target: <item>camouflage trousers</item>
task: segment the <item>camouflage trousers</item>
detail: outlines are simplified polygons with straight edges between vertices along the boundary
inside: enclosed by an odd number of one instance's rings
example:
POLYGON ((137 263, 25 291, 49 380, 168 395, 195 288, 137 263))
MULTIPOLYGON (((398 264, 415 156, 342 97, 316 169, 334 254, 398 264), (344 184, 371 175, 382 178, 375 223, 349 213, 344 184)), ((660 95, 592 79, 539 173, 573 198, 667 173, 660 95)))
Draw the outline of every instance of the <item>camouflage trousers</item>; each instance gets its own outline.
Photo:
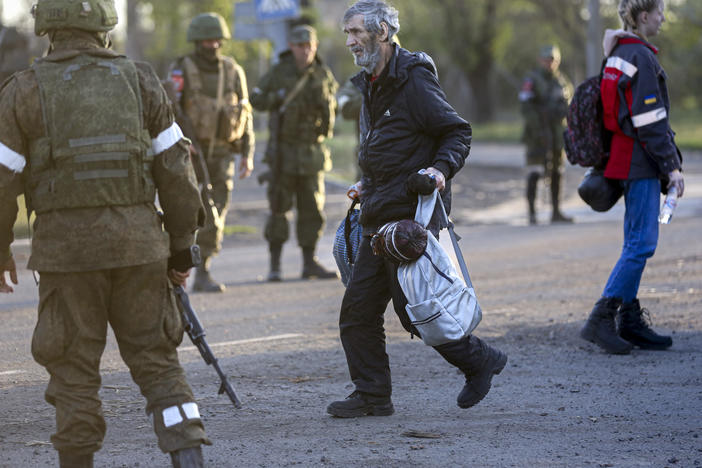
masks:
POLYGON ((42 273, 39 288, 40 299, 38 317, 32 340, 32 353, 36 361, 47 369, 50 379, 44 398, 56 408, 56 433, 50 438, 56 450, 87 455, 100 450, 105 434, 106 426, 98 393, 102 382, 99 370, 101 356, 105 347, 108 322, 113 329, 122 358, 129 368, 132 378, 147 400, 146 411, 151 416, 161 451, 167 452, 209 443, 190 388, 178 360, 176 349, 183 337, 183 327, 170 283, 166 276, 166 260, 150 264, 97 271, 66 273, 42 273))
MULTIPOLYGON (((207 161, 207 166, 212 186, 212 198, 222 220, 226 219, 227 214, 233 189, 233 180, 235 173, 234 155, 228 147, 215 147, 213 154, 207 161)), ((224 232, 224 222, 218 227, 215 223, 210 212, 206 209, 207 217, 204 226, 197 232, 197 243, 200 247, 202 256, 206 258, 218 253, 221 249, 224 232)), ((206 207, 208 202, 202 200, 206 207)))
POLYGON ((322 234, 325 222, 324 207, 325 199, 324 172, 320 171, 314 174, 306 175, 283 174, 279 177, 275 186, 269 182, 268 189, 268 196, 271 212, 265 226, 264 237, 270 244, 282 244, 289 239, 289 228, 286 213, 292 209, 295 202, 297 210, 296 233, 299 246, 305 248, 314 248, 322 234))

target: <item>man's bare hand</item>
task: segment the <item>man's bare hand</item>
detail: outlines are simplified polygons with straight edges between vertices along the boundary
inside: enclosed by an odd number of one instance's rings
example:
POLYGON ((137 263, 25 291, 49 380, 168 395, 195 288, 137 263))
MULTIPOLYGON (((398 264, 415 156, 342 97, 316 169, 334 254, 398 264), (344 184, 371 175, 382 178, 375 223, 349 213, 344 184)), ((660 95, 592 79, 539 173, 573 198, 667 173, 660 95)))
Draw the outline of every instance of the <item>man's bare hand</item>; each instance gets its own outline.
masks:
POLYGON ((683 175, 679 170, 675 169, 669 175, 669 182, 667 186, 668 190, 674 186, 677 188, 678 198, 683 196, 684 188, 684 179, 683 175))
POLYGON ((6 281, 5 272, 9 272, 9 277, 11 282, 16 285, 18 284, 18 280, 17 275, 15 262, 13 258, 9 258, 0 268, 0 293, 11 293, 15 291, 6 281))
POLYGON ((238 171, 238 175, 239 179, 244 179, 250 176, 253 171, 254 167, 254 163, 252 159, 241 157, 239 163, 238 171))
POLYGON ((361 181, 359 181, 349 187, 347 191, 347 197, 351 199, 351 200, 358 199, 360 200, 362 193, 362 185, 361 181))
POLYGON ((425 168, 425 171, 428 175, 433 176, 436 182, 437 189, 440 191, 443 191, 445 187, 445 177, 443 173, 437 169, 433 167, 425 168))
POLYGON ((190 274, 191 269, 189 269, 185 272, 180 272, 174 269, 170 269, 167 273, 169 280, 176 286, 181 286, 186 287, 186 281, 190 274))

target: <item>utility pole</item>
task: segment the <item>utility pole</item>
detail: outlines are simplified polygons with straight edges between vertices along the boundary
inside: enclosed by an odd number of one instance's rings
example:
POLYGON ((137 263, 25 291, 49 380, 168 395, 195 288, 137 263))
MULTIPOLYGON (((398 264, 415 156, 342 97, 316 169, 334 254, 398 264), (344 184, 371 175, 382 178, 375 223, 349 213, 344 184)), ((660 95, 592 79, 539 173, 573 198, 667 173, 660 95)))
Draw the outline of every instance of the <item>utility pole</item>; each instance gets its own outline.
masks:
POLYGON ((603 54, 601 45, 602 41, 602 23, 600 13, 600 0, 589 0, 588 8, 590 17, 587 26, 586 57, 586 75, 589 77, 599 74, 603 54))

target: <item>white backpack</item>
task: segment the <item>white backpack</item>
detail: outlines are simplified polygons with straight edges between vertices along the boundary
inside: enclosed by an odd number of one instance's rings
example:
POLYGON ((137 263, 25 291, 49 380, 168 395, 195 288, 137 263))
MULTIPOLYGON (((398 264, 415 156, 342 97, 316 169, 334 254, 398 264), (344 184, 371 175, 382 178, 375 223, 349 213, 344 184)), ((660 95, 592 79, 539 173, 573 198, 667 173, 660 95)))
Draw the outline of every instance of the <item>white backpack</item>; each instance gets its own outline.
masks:
POLYGON ((430 195, 420 195, 415 220, 425 228, 429 223, 437 203, 447 222, 450 237, 464 278, 458 274, 450 257, 431 232, 427 231, 427 248, 419 259, 399 266, 397 274, 400 285, 408 301, 406 309, 412 324, 419 332, 424 343, 429 346, 435 346, 459 340, 471 334, 481 321, 482 313, 451 223, 446 214, 441 198, 436 190, 430 195))

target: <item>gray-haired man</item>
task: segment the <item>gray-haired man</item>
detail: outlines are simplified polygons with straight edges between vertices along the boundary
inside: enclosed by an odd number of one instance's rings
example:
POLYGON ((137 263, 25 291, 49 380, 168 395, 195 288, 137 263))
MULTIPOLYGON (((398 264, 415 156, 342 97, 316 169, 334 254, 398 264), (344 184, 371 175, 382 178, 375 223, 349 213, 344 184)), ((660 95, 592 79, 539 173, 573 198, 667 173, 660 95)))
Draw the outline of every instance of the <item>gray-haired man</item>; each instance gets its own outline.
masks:
MULTIPOLYGON (((434 175, 446 207, 450 211, 451 179, 463 166, 470 150, 471 128, 448 103, 439 84, 433 60, 423 52, 412 53, 392 43, 392 38, 399 30, 398 11, 381 1, 358 1, 346 11, 343 22, 349 48, 357 65, 364 69, 351 80, 363 95, 360 123, 362 137, 359 155, 362 178, 357 184, 362 206, 361 222, 364 236, 340 310, 340 334, 355 390, 347 399, 330 403, 327 412, 338 417, 392 414, 390 369, 385 347, 383 314, 391 298, 404 329, 420 336, 404 309, 407 301, 397 280, 397 265, 372 254, 369 236, 386 222, 412 217, 417 205, 417 195, 407 190, 406 178, 422 169, 434 175)), ((449 362, 460 369, 466 376, 466 383, 458 398, 458 405, 465 409, 480 402, 489 391, 493 375, 500 373, 507 363, 507 356, 472 335, 459 341, 433 347, 449 362)), ((436 233, 442 226, 437 213, 428 227, 436 233)))

